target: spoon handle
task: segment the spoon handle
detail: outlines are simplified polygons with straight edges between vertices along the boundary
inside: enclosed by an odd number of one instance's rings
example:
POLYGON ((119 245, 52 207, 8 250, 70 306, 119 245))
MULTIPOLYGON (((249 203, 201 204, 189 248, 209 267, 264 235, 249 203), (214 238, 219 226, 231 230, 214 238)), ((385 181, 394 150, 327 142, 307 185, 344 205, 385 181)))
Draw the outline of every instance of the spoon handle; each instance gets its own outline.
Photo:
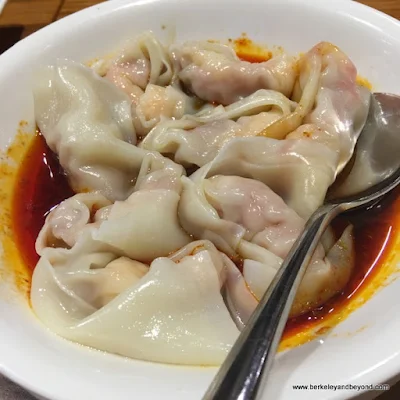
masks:
POLYGON ((203 398, 203 400, 253 400, 258 399, 265 380, 270 370, 295 296, 304 274, 319 241, 322 235, 332 220, 339 212, 341 206, 328 204, 317 210, 308 221, 302 234, 295 243, 265 294, 237 340, 203 398))

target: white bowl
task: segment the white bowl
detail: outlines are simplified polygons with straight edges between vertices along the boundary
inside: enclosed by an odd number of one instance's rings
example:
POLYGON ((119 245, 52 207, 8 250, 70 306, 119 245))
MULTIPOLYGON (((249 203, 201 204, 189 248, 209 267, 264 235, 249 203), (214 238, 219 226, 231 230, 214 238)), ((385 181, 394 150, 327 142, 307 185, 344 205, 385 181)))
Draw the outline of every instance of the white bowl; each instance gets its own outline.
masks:
MULTIPOLYGON (((14 136, 20 120, 27 120, 34 125, 29 79, 32 67, 38 64, 47 64, 59 56, 85 61, 110 51, 125 37, 151 29, 161 38, 171 33, 175 28, 177 40, 204 38, 224 39, 239 36, 243 31, 256 41, 283 46, 285 50, 294 53, 307 50, 321 40, 330 41, 342 48, 352 59, 362 75, 368 77, 376 90, 400 94, 400 22, 357 3, 346 0, 327 1, 315 0, 186 0, 116 0, 98 5, 61 20, 22 41, 0 57, 0 91, 2 102, 0 109, 0 147, 5 148, 14 136)), ((47 331, 33 316, 27 304, 10 285, 3 285, 0 300, 0 371, 32 392, 50 399, 61 400, 112 399, 146 399, 183 400, 200 399, 215 373, 215 368, 192 368, 160 365, 126 359, 92 350, 68 342, 47 331)), ((265 395, 265 399, 343 399, 359 394, 356 390, 293 390, 292 385, 323 384, 371 384, 383 382, 400 372, 400 316, 397 303, 400 281, 394 280, 326 336, 279 355, 265 395), (353 336, 344 333, 359 332, 353 336)))

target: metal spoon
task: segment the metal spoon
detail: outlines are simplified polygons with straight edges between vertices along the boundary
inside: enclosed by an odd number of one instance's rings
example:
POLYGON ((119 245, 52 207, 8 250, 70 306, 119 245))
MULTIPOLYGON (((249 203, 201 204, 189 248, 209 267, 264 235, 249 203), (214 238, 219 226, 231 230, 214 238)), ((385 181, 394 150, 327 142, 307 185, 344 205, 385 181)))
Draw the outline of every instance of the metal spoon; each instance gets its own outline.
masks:
POLYGON ((339 213, 371 204, 395 188, 400 182, 400 97, 388 94, 377 93, 372 96, 368 118, 357 143, 353 158, 349 164, 351 168, 343 170, 338 180, 340 184, 332 187, 327 196, 329 200, 310 217, 303 232, 295 243, 249 321, 236 342, 202 400, 252 400, 259 399, 275 356, 295 295, 316 247, 329 224, 339 213), (344 197, 336 197, 344 193, 348 194, 350 189, 352 195, 344 197))

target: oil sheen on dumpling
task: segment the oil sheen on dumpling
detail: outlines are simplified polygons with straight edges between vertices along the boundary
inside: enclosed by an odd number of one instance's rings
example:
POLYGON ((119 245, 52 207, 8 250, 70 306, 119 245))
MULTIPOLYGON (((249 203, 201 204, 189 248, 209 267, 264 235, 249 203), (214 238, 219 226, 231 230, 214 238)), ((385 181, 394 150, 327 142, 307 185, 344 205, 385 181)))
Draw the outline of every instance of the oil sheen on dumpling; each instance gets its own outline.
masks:
POLYGON ((97 256, 95 270, 88 261, 92 254, 77 246, 70 250, 47 248, 34 272, 31 295, 32 307, 40 319, 55 332, 66 338, 91 347, 134 358, 157 362, 194 365, 218 365, 223 361, 239 333, 225 305, 220 291, 226 275, 226 268, 223 257, 210 242, 194 242, 167 258, 156 258, 149 267, 128 259, 112 258, 108 252, 102 253, 100 248, 90 248, 97 256))

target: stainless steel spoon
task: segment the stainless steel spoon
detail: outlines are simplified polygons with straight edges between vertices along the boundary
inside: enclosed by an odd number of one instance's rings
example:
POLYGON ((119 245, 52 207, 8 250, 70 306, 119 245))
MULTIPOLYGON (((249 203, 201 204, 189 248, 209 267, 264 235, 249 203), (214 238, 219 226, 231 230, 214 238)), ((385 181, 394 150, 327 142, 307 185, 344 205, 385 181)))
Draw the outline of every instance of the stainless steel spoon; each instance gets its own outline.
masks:
POLYGON ((376 201, 400 184, 400 97, 388 94, 376 93, 371 98, 371 103, 367 121, 358 140, 350 168, 343 170, 337 181, 341 183, 333 186, 327 196, 328 201, 313 214, 308 221, 303 232, 293 246, 267 291, 242 332, 206 393, 202 400, 254 400, 259 398, 272 365, 295 295, 316 247, 329 224, 338 214, 356 208, 366 206, 376 201), (344 197, 336 197, 348 192, 352 195, 344 197))

